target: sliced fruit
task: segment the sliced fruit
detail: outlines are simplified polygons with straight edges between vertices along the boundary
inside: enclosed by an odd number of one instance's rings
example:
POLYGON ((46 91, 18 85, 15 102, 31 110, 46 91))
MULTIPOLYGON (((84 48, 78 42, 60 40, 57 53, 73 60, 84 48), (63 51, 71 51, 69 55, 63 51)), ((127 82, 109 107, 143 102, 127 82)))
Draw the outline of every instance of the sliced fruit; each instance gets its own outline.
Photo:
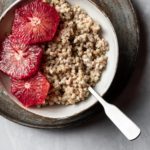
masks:
POLYGON ((28 107, 36 105, 44 104, 49 90, 50 89, 50 85, 46 78, 39 72, 37 72, 39 73, 32 78, 25 80, 18 80, 12 79, 11 90, 12 94, 25 106, 28 107))
POLYGON ((60 18, 58 13, 55 9, 55 8, 51 6, 47 3, 45 3, 39 0, 35 0, 35 1, 29 3, 17 9, 16 9, 14 22, 13 25, 12 32, 15 36, 17 33, 17 37, 21 39, 23 43, 29 44, 33 44, 37 43, 46 42, 52 40, 57 30, 57 28, 59 24, 60 18))
POLYGON ((20 40, 16 40, 13 36, 8 36, 10 37, 6 38, 4 42, 3 41, 2 49, 0 53, 0 70, 13 78, 18 79, 23 79, 28 78, 36 74, 38 71, 42 56, 43 51, 41 47, 35 45, 29 46, 31 45, 26 45, 21 43, 20 40))

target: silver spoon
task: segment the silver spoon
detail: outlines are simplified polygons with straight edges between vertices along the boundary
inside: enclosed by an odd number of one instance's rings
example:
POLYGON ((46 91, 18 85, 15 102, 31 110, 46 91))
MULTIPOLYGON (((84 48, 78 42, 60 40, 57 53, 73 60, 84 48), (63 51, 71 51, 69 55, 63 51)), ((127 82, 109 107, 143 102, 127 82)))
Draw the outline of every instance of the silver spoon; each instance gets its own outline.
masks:
POLYGON ((135 139, 140 135, 141 131, 139 127, 130 119, 118 108, 115 106, 111 104, 110 104, 103 99, 93 88, 89 87, 89 90, 94 97, 101 103, 104 108, 104 110, 109 119, 113 122, 118 129, 123 133, 128 140, 130 140, 130 141, 135 139))

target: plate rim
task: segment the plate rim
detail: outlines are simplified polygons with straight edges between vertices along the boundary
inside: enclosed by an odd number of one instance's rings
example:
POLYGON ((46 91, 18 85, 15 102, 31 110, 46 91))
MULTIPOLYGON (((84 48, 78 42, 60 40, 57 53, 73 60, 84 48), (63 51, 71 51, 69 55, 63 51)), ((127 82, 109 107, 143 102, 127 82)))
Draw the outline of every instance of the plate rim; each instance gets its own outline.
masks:
MULTIPOLYGON (((36 125, 38 126, 32 124, 26 123, 22 121, 16 120, 18 119, 13 118, 7 114, 0 111, 0 114, 6 118, 12 121, 20 124, 23 125, 30 127, 39 128, 58 128, 67 127, 73 125, 71 124, 75 122, 80 119, 73 120, 71 123, 71 121, 68 123, 64 123, 63 125, 63 123, 60 125, 55 125, 49 126, 51 125, 47 126, 40 126, 36 125)), ((137 40, 137 44, 138 44, 136 49, 137 53, 136 58, 135 56, 135 61, 137 60, 138 52, 140 41, 140 33, 139 24, 135 10, 132 4, 131 0, 127 0, 131 9, 134 19, 135 23, 137 25, 136 32, 137 36, 138 34, 137 40)), ((84 113, 84 112, 88 110, 89 109, 85 110, 84 111, 79 113, 79 114, 75 114, 75 115, 68 118, 66 119, 72 119, 70 118, 75 117, 79 115, 80 114, 80 115, 84 113)), ((99 7, 96 3, 92 1, 95 5, 99 7)), ((6 11, 8 8, 7 9, 2 13, 6 12, 6 11)), ((110 20, 108 16, 107 16, 109 20, 110 20)), ((19 3, 20 0, 18 0, 19 3)), ((16 2, 15 0, 14 4, 16 2)), ((97 104, 98 103, 94 104, 97 105, 97 104)), ((90 109, 92 108, 91 106, 90 109)), ((106 14, 105 12, 104 14, 106 14)), ((44 118, 46 118, 45 116, 44 118)), ((50 119, 49 117, 48 119, 50 119)))

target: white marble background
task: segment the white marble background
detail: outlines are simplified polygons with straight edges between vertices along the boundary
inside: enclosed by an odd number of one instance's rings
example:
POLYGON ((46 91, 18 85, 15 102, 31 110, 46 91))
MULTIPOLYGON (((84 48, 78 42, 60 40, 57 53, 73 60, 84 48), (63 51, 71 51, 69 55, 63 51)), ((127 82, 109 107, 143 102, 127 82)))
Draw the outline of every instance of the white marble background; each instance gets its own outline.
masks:
POLYGON ((140 137, 136 140, 132 142, 127 141, 116 128, 112 125, 108 119, 104 117, 103 119, 99 116, 88 123, 81 126, 69 129, 57 130, 41 130, 24 127, 17 124, 11 122, 1 117, 0 118, 0 150, 62 150, 149 150, 150 144, 150 78, 150 43, 150 0, 132 0, 140 18, 142 31, 141 39, 144 41, 140 52, 139 59, 135 73, 128 86, 124 92, 117 101, 123 101, 130 104, 125 105, 124 112, 134 120, 141 127, 142 133, 140 137))

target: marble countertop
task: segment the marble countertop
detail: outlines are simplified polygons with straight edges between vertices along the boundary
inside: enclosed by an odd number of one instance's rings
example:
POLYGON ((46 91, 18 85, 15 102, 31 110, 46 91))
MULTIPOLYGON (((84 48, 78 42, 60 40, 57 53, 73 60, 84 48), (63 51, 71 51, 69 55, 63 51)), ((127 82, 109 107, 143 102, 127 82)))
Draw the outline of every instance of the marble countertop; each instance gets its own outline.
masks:
POLYGON ((106 117, 101 118, 101 116, 94 118, 88 123, 82 125, 82 126, 66 129, 62 129, 44 130, 34 129, 22 126, 11 122, 1 117, 0 118, 0 150, 34 150, 32 149, 40 150, 92 150, 142 150, 149 150, 150 144, 150 99, 149 101, 150 93, 150 79, 149 81, 150 73, 150 41, 150 26, 149 28, 150 20, 150 0, 132 0, 140 21, 141 29, 141 35, 142 45, 140 49, 139 59, 138 60, 136 69, 131 80, 129 84, 123 93, 117 100, 123 102, 122 110, 136 122, 140 126, 142 133, 140 137, 136 140, 132 142, 127 141, 125 138, 114 126, 106 117))

